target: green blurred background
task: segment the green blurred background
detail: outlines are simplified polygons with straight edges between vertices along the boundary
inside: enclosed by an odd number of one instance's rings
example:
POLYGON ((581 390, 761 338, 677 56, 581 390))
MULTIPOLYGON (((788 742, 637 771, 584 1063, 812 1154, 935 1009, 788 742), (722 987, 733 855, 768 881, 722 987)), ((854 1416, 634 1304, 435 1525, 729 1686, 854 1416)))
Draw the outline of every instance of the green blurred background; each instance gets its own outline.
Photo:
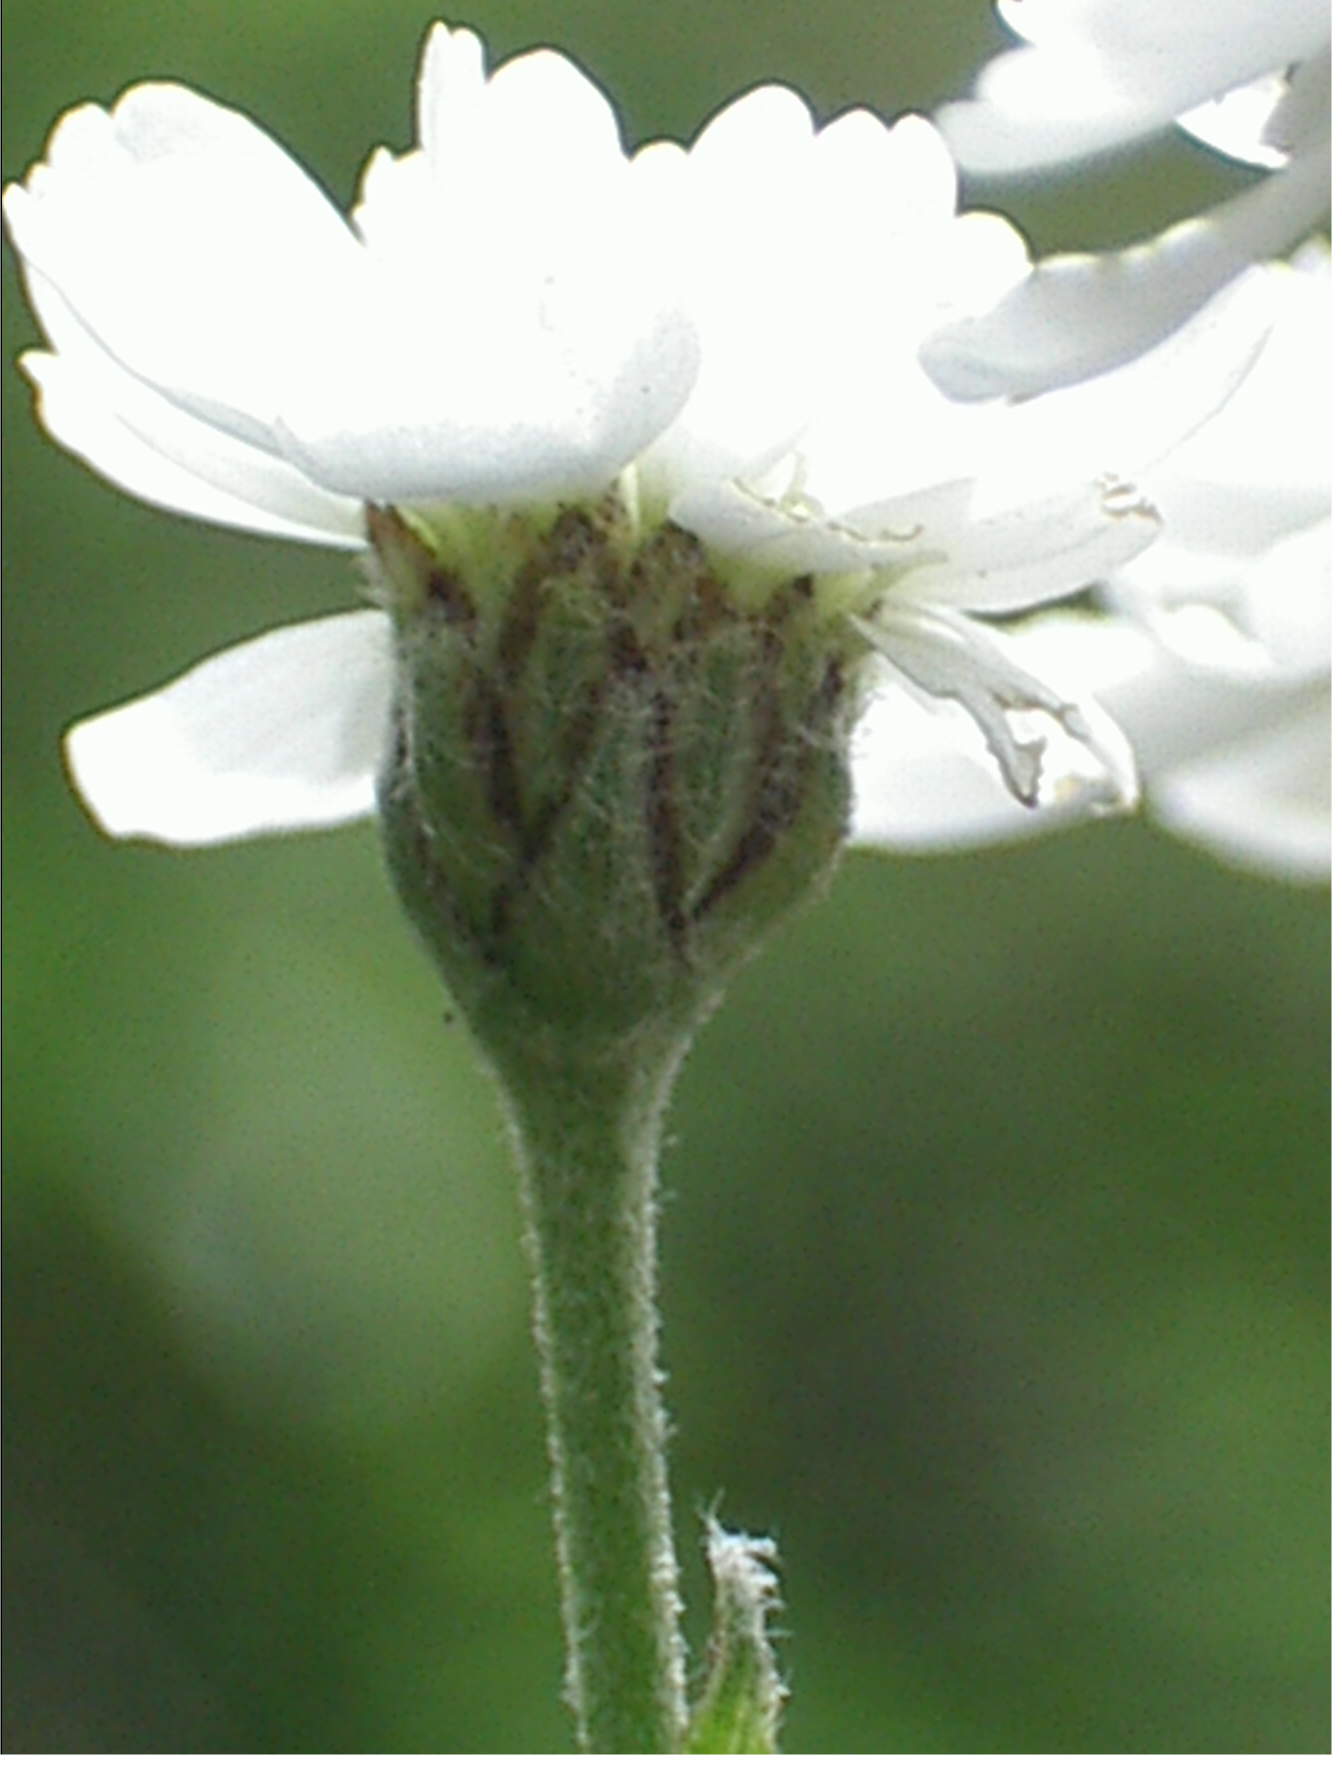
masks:
MULTIPOLYGON (((678 1516, 696 1633, 706 1599, 695 1539, 701 1510, 779 1537, 785 1554, 791 1751, 1293 1752, 1326 1750, 1326 924, 1322 896, 1239 875, 1137 824, 1089 829, 1022 850, 931 860, 850 859, 826 904, 790 928, 738 984, 684 1076, 668 1159, 664 1286, 678 1516)), ((553 1751, 567 1749, 539 1423, 512 1190, 494 1101, 390 899, 371 829, 187 855, 104 843, 65 790, 57 747, 62 726, 271 623, 350 604, 355 574, 344 558, 200 528, 135 505, 95 481, 37 434, 18 375, 7 369, 8 544, 8 1747, 36 1751, 553 1751)), ((406 0, 12 0, 5 175, 20 176, 61 108, 149 75, 183 78, 264 118, 344 201, 370 144, 406 141, 412 67, 427 15, 406 0)), ((960 92, 1000 34, 985 1, 666 0, 656 7, 479 0, 473 16, 496 56, 548 39, 578 55, 617 93, 632 136, 687 132, 746 84, 787 78, 827 113, 859 101, 895 112, 960 92)), ((1008 196, 1042 248, 1127 239, 1230 186, 1230 177, 1190 147, 1162 147, 1065 191, 1008 196)), ((800 214, 778 257, 824 249, 823 218, 800 214)), ((6 358, 33 335, 20 301, 9 301, 6 358)))

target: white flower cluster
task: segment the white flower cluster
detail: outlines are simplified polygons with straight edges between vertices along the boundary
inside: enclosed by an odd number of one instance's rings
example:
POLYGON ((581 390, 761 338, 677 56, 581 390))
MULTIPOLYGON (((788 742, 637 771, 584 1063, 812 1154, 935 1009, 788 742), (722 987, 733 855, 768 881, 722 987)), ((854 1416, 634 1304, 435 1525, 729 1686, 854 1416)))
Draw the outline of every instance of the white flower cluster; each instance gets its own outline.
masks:
MULTIPOLYGON (((942 769, 985 754, 1007 825, 1015 804, 1115 809, 1136 795, 1129 743, 1084 683, 1107 687, 1107 670, 1054 674, 1047 647, 1003 634, 1000 623, 1106 580, 1171 621, 1201 588, 1269 671, 1293 668, 1301 695, 1314 679, 1265 613, 1268 577, 1294 574, 1298 537, 1284 476, 1273 526, 1254 529, 1255 576, 1210 577, 1204 530, 1182 532, 1183 483, 1218 452, 1172 453, 1231 398, 1270 326, 1286 272, 1244 272, 1174 282, 1155 253, 1161 323, 1131 329, 1102 314, 1078 348, 1020 378, 1035 324, 1009 317, 1039 284, 1019 235, 998 215, 958 212, 953 153, 931 122, 852 111, 821 128, 791 90, 763 86, 723 109, 688 148, 661 141, 629 154, 606 96, 559 53, 540 49, 487 72, 476 36, 434 26, 419 75, 417 145, 373 154, 348 219, 280 146, 240 114, 171 83, 134 86, 109 111, 89 104, 68 113, 4 208, 46 344, 23 357, 48 432, 107 479, 148 502, 214 522, 357 551, 367 545, 366 508, 388 504, 425 520, 617 493, 642 520, 675 522, 719 557, 825 581, 899 682, 900 700, 879 696, 858 754, 858 837, 921 844, 920 807, 936 794, 933 841, 976 840, 984 828, 977 787, 940 796, 942 769), (1169 487, 1168 574, 1138 564, 1159 529, 1151 499, 1169 487), (869 741, 898 704, 922 721, 896 752, 869 741)), ((373 608, 274 631, 207 661, 156 693, 76 725, 67 742, 72 776, 108 832, 186 845, 341 822, 371 813, 393 690, 389 616, 373 608)), ((1014 5, 1035 46, 1024 85, 990 74, 979 102, 946 117, 952 146, 1008 138, 1025 111, 1053 157, 1116 140, 1124 107, 1073 106, 1076 59, 1120 93, 1133 84, 1106 32, 1117 5, 1014 5), (1049 90, 1061 101, 1056 128, 1038 106, 1049 90)), ((1216 8, 1216 92, 1282 60, 1256 122, 1260 153, 1314 191, 1316 6, 1306 0, 1270 8, 1216 8), (1281 32, 1249 26, 1269 9, 1281 32)), ((1126 121, 1145 129, 1198 103, 1172 59, 1126 121)), ((1245 507, 1234 472, 1262 472, 1226 443, 1211 500, 1245 507)), ((1224 143, 1241 113, 1226 104, 1195 126, 1224 143)), ((1173 10, 1137 6, 1148 48, 1173 10)), ((1290 275, 1321 287, 1327 271, 1311 260, 1290 275)))

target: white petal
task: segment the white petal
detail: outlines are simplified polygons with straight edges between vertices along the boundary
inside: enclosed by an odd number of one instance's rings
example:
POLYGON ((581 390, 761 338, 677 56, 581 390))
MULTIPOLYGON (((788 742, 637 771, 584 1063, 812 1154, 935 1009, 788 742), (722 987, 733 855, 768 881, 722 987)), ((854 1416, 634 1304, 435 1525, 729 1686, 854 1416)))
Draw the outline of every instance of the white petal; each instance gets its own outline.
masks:
POLYGON ((1025 668, 1013 653, 1010 639, 950 612, 895 604, 882 609, 877 621, 858 621, 861 632, 914 688, 936 700, 953 701, 976 722, 1009 792, 1025 806, 1062 803, 1099 814, 1133 808, 1137 799, 1135 764, 1125 738, 1106 713, 1083 697, 1065 698, 1025 668))
POLYGON ((397 156, 382 146, 373 151, 364 167, 351 219, 355 230, 378 259, 409 258, 422 247, 424 217, 435 210, 435 194, 432 171, 426 155, 416 148, 397 156))
POLYGON ((1032 838, 1056 826, 1057 818, 1045 811, 1028 809, 1004 790, 998 771, 972 729, 968 731, 950 709, 940 715, 915 699, 901 679, 890 670, 871 700, 854 735, 850 761, 854 797, 848 838, 853 845, 908 852, 930 852, 1032 838))
POLYGON ((575 191, 589 190, 604 173, 623 171, 624 157, 617 120, 605 92, 565 56, 547 47, 515 56, 486 76, 483 47, 473 33, 436 24, 426 39, 418 87, 418 137, 448 202, 480 185, 497 197, 508 187, 522 202, 542 213, 557 199, 571 204, 575 191))
MULTIPOLYGON (((949 705, 931 713, 894 671, 887 670, 857 730, 852 754, 854 803, 851 838, 856 844, 911 852, 932 851, 1035 838, 1082 817, 1089 809, 1083 793, 1056 795, 1051 803, 1029 809, 1003 790, 1000 775, 974 726, 949 705)), ((1158 649, 1146 634, 1118 619, 1063 613, 1042 616, 1017 627, 1011 635, 1013 654, 1035 674, 1068 683, 1070 695, 1093 711, 1095 693, 1149 678, 1158 649)), ((1084 774, 1094 770, 1082 747, 1063 748, 1064 762, 1084 774)), ((1162 676, 1160 687, 1168 698, 1168 680, 1162 676)), ((1157 690, 1153 703, 1166 704, 1157 690)))
POLYGON ((700 340, 701 356, 694 391, 668 432, 656 441, 643 468, 648 483, 665 496, 701 480, 729 477, 796 434, 812 407, 829 303, 818 309, 817 273, 812 262, 784 263, 784 242, 799 208, 810 208, 821 181, 814 123, 804 102, 788 89, 772 85, 754 90, 722 109, 685 153, 661 143, 641 151, 632 163, 635 176, 671 234, 695 242, 679 267, 685 300, 700 340))
POLYGON ((1323 513, 1318 497, 1328 491, 1331 436, 1331 376, 1329 370, 1334 309, 1331 288, 1331 254, 1313 241, 1297 252, 1289 265, 1273 269, 1279 292, 1274 322, 1261 353, 1238 388, 1215 418, 1186 439, 1161 472, 1162 508, 1166 474, 1176 474, 1182 483, 1200 480, 1227 488, 1238 499, 1248 488, 1299 494, 1313 498, 1313 512, 1323 513))
POLYGON ((1329 663, 1332 568, 1332 522, 1323 521, 1286 536, 1253 562, 1247 573, 1239 612, 1247 630, 1258 640, 1283 674, 1324 673, 1329 663))
POLYGON ((355 220, 369 248, 369 298, 380 323, 354 339, 338 378, 306 381, 285 409, 279 430, 287 459, 330 489, 382 501, 506 502, 600 490, 665 430, 690 396, 700 361, 695 327, 680 297, 674 265, 684 254, 679 230, 650 206, 623 150, 613 109, 602 91, 562 56, 546 49, 515 58, 486 78, 480 44, 472 34, 436 26, 426 44, 419 89, 421 149, 395 158, 381 150, 367 164, 355 220))
POLYGON ((940 271, 944 279, 944 301, 947 312, 966 316, 990 311, 1030 274, 1033 267, 1028 245, 1014 224, 1003 214, 986 210, 968 210, 958 214, 948 236, 939 241, 940 271))
POLYGON ((1256 166, 1276 168, 1295 155, 1325 144, 1331 133, 1331 56, 1325 53, 1270 73, 1183 113, 1178 122, 1181 129, 1220 154, 1256 166))
POLYGON ((1059 614, 1028 621, 1014 634, 1018 645, 1034 666, 1051 672, 1061 668, 1102 702, 1131 740, 1148 794, 1161 780, 1186 767, 1237 748, 1325 697, 1319 686, 1260 675, 1255 678, 1193 663, 1120 619, 1059 614))
POLYGON ((1116 86, 1093 57, 1075 56, 1062 66, 1059 58, 1029 48, 1008 51, 989 63, 977 79, 974 98, 951 102, 937 110, 935 121, 947 138, 958 163, 969 174, 1004 175, 1063 164, 1111 149, 1127 140, 1161 128, 1199 95, 1181 92, 1173 102, 1154 91, 1147 100, 1116 86))
MULTIPOLYGON (((1070 770, 1074 789, 1055 792, 1048 802, 1029 808, 1003 789, 1001 776, 973 726, 951 707, 931 709, 913 695, 896 672, 885 668, 854 736, 851 760, 854 800, 849 839, 854 845, 910 853, 937 852, 1034 839, 1094 816, 1092 793, 1099 774, 1085 747, 1059 733, 1054 738, 1056 763, 1065 781, 1070 770)), ((1012 634, 1014 653, 1068 685, 1095 722, 1098 708, 1091 692, 1100 684, 1140 674, 1153 650, 1149 640, 1117 622, 1067 614, 1041 617, 1012 634)))
POLYGON ((649 479, 668 497, 709 478, 735 478, 776 455, 822 417, 844 428, 839 409, 860 405, 867 416, 893 402, 892 378, 910 379, 914 341, 927 329, 927 311, 970 288, 981 303, 1019 274, 1011 248, 1020 249, 1009 227, 955 224, 955 170, 945 145, 925 119, 909 116, 890 128, 869 111, 850 111, 817 131, 802 99, 786 89, 768 86, 746 95, 716 116, 685 156, 658 147, 636 156, 635 172, 661 207, 668 229, 696 243, 678 268, 703 350, 693 397, 644 465, 649 479), (816 224, 824 228, 825 250, 797 252, 795 239, 816 224))
MULTIPOLYGON (((511 154, 526 162, 528 177, 557 194, 588 186, 603 167, 623 168, 624 152, 615 113, 605 92, 569 59, 553 49, 541 48, 520 55, 499 66, 487 83, 480 121, 487 130, 488 151, 511 154)), ((462 144, 468 156, 480 151, 475 130, 462 144)), ((460 176, 465 166, 453 167, 460 176)), ((437 146, 432 157, 440 159, 437 146)))
POLYGON ((1215 10, 1186 5, 1171 6, 1170 0, 998 0, 998 12, 1011 30, 1031 44, 1061 49, 1084 44, 1114 63, 1128 57, 1140 65, 1149 60, 1168 64, 1166 79, 1180 78, 1179 70, 1202 75, 1211 83, 1227 85, 1256 63, 1274 65, 1299 58, 1328 35, 1329 0, 1276 0, 1266 8, 1260 0, 1220 0, 1215 10))
POLYGON ((53 438, 114 485, 157 507, 252 532, 353 549, 363 546, 361 505, 319 492, 290 467, 185 415, 126 375, 121 397, 66 357, 28 351, 18 364, 36 387, 39 419, 53 438), (241 496, 228 487, 246 488, 241 496))
MULTIPOLYGON (((1287 71, 1286 92, 1262 125, 1258 141, 1264 154, 1277 153, 1292 157, 1331 139, 1331 42, 1327 49, 1318 55, 1293 65, 1287 71)), ((1241 143, 1225 150, 1239 157, 1250 157, 1241 143)), ((1186 114, 1180 121, 1183 128, 1191 128, 1186 114)))
POLYGON ((1326 876, 1328 866, 1328 693, 1323 681, 1260 673, 1257 678, 1190 665, 1121 620, 1063 614, 1032 619, 1015 632, 1018 647, 1034 668, 1075 682, 1097 697, 1123 728, 1137 756, 1147 805, 1156 819, 1228 860, 1287 879, 1308 881, 1326 876))
MULTIPOLYGON (((955 215, 959 181, 954 159, 942 135, 927 118, 913 114, 900 117, 888 131, 888 147, 882 148, 886 164, 868 158, 868 170, 861 204, 873 229, 887 220, 892 197, 898 192, 898 228, 906 236, 920 229, 939 229, 955 215)), ((842 117, 821 132, 819 139, 822 154, 849 118, 842 117)))
POLYGON ((192 416, 122 368, 79 323, 51 284, 31 268, 24 277, 30 300, 54 348, 52 352, 27 352, 19 363, 37 388, 39 416, 52 436, 113 483, 151 503, 197 517, 253 531, 343 547, 363 545, 362 505, 320 490, 288 464, 192 416))
POLYGON ((1007 0, 999 7, 1008 25, 1035 47, 1010 51, 990 62, 978 80, 974 99, 945 107, 937 116, 966 170, 1003 173, 1051 165, 1110 148, 1161 127, 1201 103, 1267 73, 1318 54, 1328 40, 1328 0, 1219 0, 1215 6, 1173 8, 1166 0, 1007 0))
POLYGON ((128 90, 110 113, 86 105, 61 119, 48 145, 48 162, 6 193, 6 213, 21 255, 56 287, 84 327, 127 369, 259 446, 269 445, 271 419, 293 379, 338 375, 337 339, 351 329, 342 299, 359 274, 359 247, 341 217, 289 156, 247 119, 180 86, 148 83, 128 90))
POLYGON ((1253 555, 1175 547, 1164 540, 1105 586, 1108 600, 1152 631, 1168 649, 1197 668, 1249 682, 1283 685, 1326 678, 1330 651, 1332 524, 1327 520, 1294 528, 1253 555))
POLYGON ((732 183, 756 178, 763 159, 771 158, 783 168, 810 151, 816 129, 808 106, 796 92, 780 85, 764 85, 751 90, 719 111, 697 136, 690 149, 692 160, 708 177, 732 183))
POLYGON ((1045 679, 1066 681, 1082 694, 1102 704, 1130 738, 1148 795, 1161 780, 1217 754, 1234 751, 1320 707, 1327 697, 1318 678, 1305 682, 1282 675, 1252 678, 1196 665, 1152 639, 1148 632, 1121 617, 1064 611, 1041 615, 1018 624, 1011 632, 1014 653, 1045 679))
MULTIPOLYGON (((1077 697, 1093 707, 1097 698, 1120 724, 1137 755, 1147 804, 1158 819, 1229 860, 1278 876, 1308 881, 1327 875, 1327 695, 1317 689, 1284 691, 1190 668, 1122 619, 1062 613, 1030 620, 1012 632, 1013 652, 1046 678, 1068 681, 1077 697)), ((1074 821, 1083 803, 1062 801, 1030 812, 1006 796, 980 759, 970 756, 953 718, 930 719, 889 681, 878 692, 858 729, 853 755, 855 798, 852 839, 859 844, 912 852, 1024 839, 1074 821)))
POLYGON ((856 510, 832 512, 802 490, 799 458, 792 452, 763 472, 699 485, 671 500, 669 517, 723 552, 751 556, 764 568, 797 573, 870 572, 895 597, 982 612, 1010 612, 1067 596, 1128 563, 1153 542, 1159 527, 1155 512, 1127 486, 1103 481, 1081 483, 1001 509, 979 509, 978 486, 969 479, 929 484, 856 510))
POLYGON ((1330 135, 1331 113, 1330 56, 1325 53, 1266 75, 1187 111, 1178 118, 1180 128, 1215 150, 1240 161, 1277 169, 1294 155, 1326 143, 1330 135))
POLYGON ((1169 338, 1141 356, 1102 375, 1026 401, 1012 409, 1009 426, 1010 456, 986 470, 980 496, 1005 508, 1021 502, 1035 488, 1075 482, 1081 476, 1143 479, 1146 470, 1217 412, 1243 380, 1263 344, 1286 290, 1286 272, 1263 266, 1244 273, 1169 338))
POLYGON ((417 138, 428 157, 444 164, 458 151, 458 142, 479 115, 486 83, 484 46, 479 38, 469 29, 453 29, 441 22, 434 22, 426 36, 420 65, 417 89, 417 138))
POLYGON ((1178 120, 1185 132, 1228 157, 1274 170, 1284 164, 1288 155, 1269 141, 1272 121, 1284 103, 1291 86, 1287 70, 1276 70, 1188 110, 1178 120))
POLYGON ((377 612, 357 612, 280 628, 208 659, 156 692, 83 721, 66 734, 66 755, 73 781, 95 819, 113 837, 141 837, 175 846, 209 845, 267 833, 335 826, 373 813, 375 780, 389 729, 392 682, 390 624, 377 612))
POLYGON ((1083 482, 1052 495, 980 513, 981 488, 963 522, 945 533, 939 558, 936 554, 937 530, 930 523, 922 539, 935 555, 927 564, 914 564, 896 586, 899 596, 982 613, 1007 613, 1055 600, 1084 588, 1133 559, 1151 545, 1160 530, 1156 513, 1128 484, 1101 480, 1089 485, 1083 482))
POLYGON ((426 354, 413 326, 387 340, 380 354, 352 365, 339 387, 310 387, 278 429, 287 456, 310 478, 333 491, 377 501, 508 502, 597 491, 609 484, 675 417, 693 386, 699 353, 693 329, 674 306, 650 310, 638 295, 627 302, 608 278, 599 290, 586 280, 564 286, 554 279, 522 322, 485 337, 447 334, 438 350, 426 354))
POLYGON ((1272 178, 1259 182, 1193 220, 1182 221, 1148 241, 1112 253, 1062 255, 1044 260, 990 312, 952 323, 924 347, 923 364, 953 398, 1025 397, 1101 374, 1151 349, 1187 321, 1230 280, 1256 261, 1286 250, 1326 212, 1328 196, 1327 153, 1317 149, 1272 178))
POLYGON ((285 455, 310 477, 333 490, 380 501, 504 502, 591 492, 604 487, 671 424, 693 388, 700 358, 695 328, 679 297, 672 266, 681 249, 643 202, 606 96, 565 58, 546 50, 518 57, 485 79, 479 43, 471 34, 434 27, 427 42, 420 85, 422 150, 399 157, 375 153, 365 173, 356 225, 370 246, 373 305, 384 321, 374 334, 356 340, 337 380, 305 383, 284 413, 280 431, 285 455), (600 225, 575 224, 575 214, 600 215, 600 225))
POLYGON ((1310 706, 1218 753, 1163 776, 1151 790, 1153 812, 1172 829, 1208 847, 1228 862, 1300 883, 1326 882, 1331 870, 1330 803, 1330 737, 1326 695, 1320 694, 1310 706))

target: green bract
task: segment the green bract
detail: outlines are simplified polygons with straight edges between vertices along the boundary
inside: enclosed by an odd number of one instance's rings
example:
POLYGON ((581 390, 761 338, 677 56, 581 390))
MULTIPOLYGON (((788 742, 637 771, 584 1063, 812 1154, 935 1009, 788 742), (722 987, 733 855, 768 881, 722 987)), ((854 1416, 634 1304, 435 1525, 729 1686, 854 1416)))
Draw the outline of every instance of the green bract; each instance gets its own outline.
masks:
POLYGON ((488 1045, 495 1014, 593 1041, 620 1040, 650 1020, 692 1023, 772 923, 825 879, 845 834, 849 800, 847 740, 856 709, 855 674, 865 647, 834 598, 813 577, 734 570, 671 521, 643 528, 617 491, 600 500, 517 511, 458 510, 436 523, 370 507, 369 530, 396 636, 395 733, 380 790, 381 818, 394 877, 458 1001, 488 1045))

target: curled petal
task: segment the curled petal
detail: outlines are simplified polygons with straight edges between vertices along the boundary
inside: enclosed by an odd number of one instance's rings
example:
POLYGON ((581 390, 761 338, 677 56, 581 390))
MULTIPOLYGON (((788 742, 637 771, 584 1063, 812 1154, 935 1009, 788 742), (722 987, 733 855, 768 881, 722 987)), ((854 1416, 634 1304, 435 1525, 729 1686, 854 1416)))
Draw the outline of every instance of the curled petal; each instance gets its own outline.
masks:
MULTIPOLYGON (((1123 618, 1061 612, 1026 621, 1011 633, 1014 653, 1042 676, 1071 683, 1092 716, 1097 701, 1120 725, 1137 756, 1145 802, 1157 820, 1228 862, 1304 884, 1328 876, 1328 698, 1324 686, 1238 677, 1191 665, 1123 618)), ((963 740, 963 721, 928 716, 892 672, 875 694, 855 736, 853 758, 855 800, 851 836, 855 844, 913 853, 1028 839, 1075 820, 1087 807, 1078 795, 1030 811, 1004 793, 981 753, 974 754, 963 740)))
POLYGON ((854 797, 848 839, 853 846, 905 853, 928 853, 1033 839, 1058 825, 1053 811, 1029 810, 1003 789, 999 773, 984 749, 949 710, 942 716, 914 697, 903 678, 886 669, 853 736, 850 761, 854 797))
POLYGON ((392 665, 389 621, 378 612, 357 612, 280 628, 202 662, 160 690, 76 724, 66 736, 66 759, 76 787, 99 826, 115 837, 140 837, 174 846, 210 845, 262 834, 334 826, 372 814, 376 773, 384 750, 390 720, 392 665))
POLYGON ((883 610, 878 622, 858 620, 859 630, 914 688, 936 700, 955 702, 975 721, 1009 791, 1024 806, 1064 803, 1099 814, 1133 808, 1138 798, 1135 763, 1125 737, 1098 705, 1063 697, 1016 661, 1008 641, 972 621, 943 610, 899 604, 883 610))
MULTIPOLYGON (((905 852, 931 852, 1033 839, 1081 818, 1090 810, 1084 793, 1073 792, 1031 810, 1003 790, 999 773, 972 724, 948 706, 930 708, 883 659, 876 689, 855 734, 852 753, 854 804, 850 838, 855 845, 905 852)), ((1139 683, 1151 689, 1138 703, 1125 699, 1121 716, 1125 734, 1140 730, 1144 742, 1154 713, 1163 714, 1166 725, 1179 701, 1177 676, 1169 665, 1160 666, 1160 649, 1144 632, 1120 619, 1063 612, 1032 619, 1011 632, 1013 655, 1027 663, 1031 673, 1069 682, 1071 697, 1091 709, 1101 693, 1112 708, 1111 690, 1139 683)), ((1072 764, 1089 771, 1083 752, 1072 746, 1072 764)), ((1154 759, 1142 752, 1143 767, 1154 759)))

